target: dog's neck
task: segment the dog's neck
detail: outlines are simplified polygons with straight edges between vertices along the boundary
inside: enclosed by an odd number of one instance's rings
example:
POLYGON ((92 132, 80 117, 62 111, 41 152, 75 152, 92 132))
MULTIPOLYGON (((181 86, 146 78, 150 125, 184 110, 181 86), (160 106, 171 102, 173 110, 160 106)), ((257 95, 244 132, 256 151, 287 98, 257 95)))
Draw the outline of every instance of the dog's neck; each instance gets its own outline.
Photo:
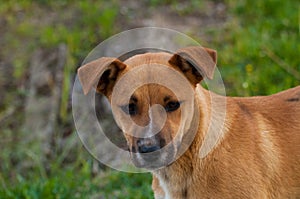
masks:
MULTIPOLYGON (((183 155, 170 165, 159 170, 152 172, 158 178, 160 187, 162 188, 166 199, 168 198, 172 198, 176 199, 176 197, 183 199, 188 197, 190 188, 193 184, 193 172, 201 169, 201 159, 196 155, 200 152, 196 153, 192 147, 188 149, 183 155), (184 173, 184 175, 176 175, 179 173, 184 173)), ((191 145, 196 145, 196 141, 193 141, 191 145)))

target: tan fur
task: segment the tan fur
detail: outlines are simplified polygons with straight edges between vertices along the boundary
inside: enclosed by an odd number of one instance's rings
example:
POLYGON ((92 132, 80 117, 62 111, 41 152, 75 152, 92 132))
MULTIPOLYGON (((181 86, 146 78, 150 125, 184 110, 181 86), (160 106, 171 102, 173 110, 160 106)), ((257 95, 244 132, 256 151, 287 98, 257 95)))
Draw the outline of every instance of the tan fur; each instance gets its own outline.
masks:
MULTIPOLYGON (((299 190, 300 184, 300 159, 299 155, 300 147, 300 106, 299 102, 290 102, 287 100, 300 97, 300 86, 277 94, 266 97, 240 98, 227 98, 227 111, 226 120, 229 130, 223 140, 213 152, 203 159, 197 158, 197 152, 203 140, 195 138, 194 142, 187 152, 176 162, 170 166, 157 172, 161 176, 169 176, 165 183, 169 183, 168 189, 174 193, 171 198, 184 198, 180 193, 188 192, 187 198, 280 198, 299 198, 300 194, 299 190)), ((208 92, 201 89, 205 93, 209 94, 208 92)), ((198 135, 201 135, 201 128, 198 135)))
MULTIPOLYGON (((182 72, 182 67, 176 65, 177 62, 173 55, 166 53, 146 53, 148 54, 137 55, 124 62, 126 68, 121 67, 122 71, 116 76, 116 81, 133 68, 145 64, 158 63, 172 67, 186 75, 194 86, 194 95, 196 99, 196 107, 201 115, 196 136, 187 151, 171 165, 153 172, 153 181, 152 186, 156 199, 170 198, 175 199, 189 198, 194 199, 217 199, 248 198, 255 199, 300 198, 300 86, 270 96, 260 97, 227 97, 219 96, 206 90, 199 85, 194 84, 197 79, 193 79, 191 71, 182 72), (212 96, 226 103, 226 117, 218 143, 204 158, 200 158, 201 151, 205 151, 202 146, 211 121, 217 114, 212 112, 211 101, 212 96)), ((138 124, 145 124, 149 123, 148 109, 149 105, 158 104, 164 105, 163 99, 167 96, 174 97, 171 91, 158 85, 147 85, 138 89, 135 94, 139 101, 140 114, 132 118, 138 124)), ((160 135, 165 137, 167 142, 171 142, 180 120, 180 112, 169 113, 165 126, 160 135)), ((134 138, 126 135, 129 145, 134 145, 134 138)), ((215 63, 217 58, 215 52, 208 52, 215 63)), ((202 75, 208 74, 212 77, 211 71, 205 71, 202 75)), ((217 117, 214 122, 222 122, 217 117)), ((107 98, 111 99, 111 95, 107 94, 107 98)), ((196 60, 201 58, 193 55, 196 60)), ((84 88, 86 92, 91 88, 84 88)), ((209 67, 201 70, 208 70, 209 67)))

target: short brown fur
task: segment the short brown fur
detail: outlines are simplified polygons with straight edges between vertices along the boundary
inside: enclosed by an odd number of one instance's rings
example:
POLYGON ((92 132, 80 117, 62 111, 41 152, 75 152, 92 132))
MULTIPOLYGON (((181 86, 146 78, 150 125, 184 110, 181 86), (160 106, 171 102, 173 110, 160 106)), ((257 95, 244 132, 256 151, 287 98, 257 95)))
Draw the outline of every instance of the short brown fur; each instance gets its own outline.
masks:
MULTIPOLYGON (((125 66, 116 78, 116 82, 123 75, 135 67, 145 64, 158 63, 172 67, 186 75, 194 87, 194 95, 197 102, 196 106, 201 115, 196 136, 186 152, 172 164, 153 172, 153 179, 152 186, 156 199, 170 198, 174 199, 189 198, 194 199, 199 198, 204 199, 209 198, 218 199, 247 198, 251 199, 264 198, 272 199, 283 198, 300 199, 300 86, 270 96, 260 97, 217 97, 226 101, 226 116, 224 124, 224 136, 214 149, 204 158, 199 158, 199 152, 209 125, 212 113, 210 101, 211 97, 217 95, 197 85, 198 78, 194 78, 182 71, 182 66, 178 66, 178 61, 174 61, 174 55, 166 53, 146 53, 148 54, 137 55, 124 62, 125 66)), ((174 97, 170 91, 157 85, 149 85, 140 88, 136 93, 138 100, 142 100, 138 106, 142 109, 139 115, 133 117, 136 123, 149 123, 148 110, 146 104, 164 104, 163 99, 167 96, 174 97)), ((168 117, 168 120, 161 133, 169 143, 174 135, 169 133, 176 130, 180 114, 174 113, 168 117)), ((216 55, 214 51, 209 53, 213 61, 216 62, 216 55)), ((210 78, 204 74, 212 75, 212 71, 202 71, 201 75, 210 78)), ((126 137, 129 144, 134 144, 133 137, 126 137)), ((110 94, 106 95, 111 100, 110 94)), ((112 93, 111 90, 105 93, 112 93)), ((88 90, 92 88, 84 88, 88 90)), ((200 57, 194 59, 201 59, 200 57)))

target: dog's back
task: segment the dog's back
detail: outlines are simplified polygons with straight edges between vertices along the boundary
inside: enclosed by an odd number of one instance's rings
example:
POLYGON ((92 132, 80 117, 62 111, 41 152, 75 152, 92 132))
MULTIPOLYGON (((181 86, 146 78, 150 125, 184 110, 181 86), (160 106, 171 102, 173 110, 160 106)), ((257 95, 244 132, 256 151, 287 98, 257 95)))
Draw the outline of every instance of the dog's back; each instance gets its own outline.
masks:
MULTIPOLYGON (((232 147, 234 146, 241 151, 245 150, 244 157, 240 158, 245 160, 243 166, 248 167, 253 177, 258 179, 252 179, 262 191, 265 188, 267 197, 278 198, 295 198, 300 197, 300 86, 269 96, 264 97, 234 98, 229 98, 227 106, 229 117, 234 118, 231 122, 231 129, 228 141, 232 147), (247 162, 254 165, 246 165, 247 162)), ((237 152, 237 154, 242 155, 241 153, 237 152)))

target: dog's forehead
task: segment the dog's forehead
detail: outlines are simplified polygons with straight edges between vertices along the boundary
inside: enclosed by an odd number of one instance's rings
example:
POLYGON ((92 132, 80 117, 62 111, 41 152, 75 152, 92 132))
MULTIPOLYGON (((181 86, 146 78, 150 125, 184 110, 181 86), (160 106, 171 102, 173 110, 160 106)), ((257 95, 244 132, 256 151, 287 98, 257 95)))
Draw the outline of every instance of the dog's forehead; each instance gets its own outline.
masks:
POLYGON ((146 84, 148 85, 144 85, 135 90, 134 95, 137 95, 142 98, 145 98, 145 95, 151 98, 161 98, 161 95, 165 96, 163 100, 167 101, 175 97, 175 95, 171 90, 166 87, 162 85, 154 84, 146 84))
POLYGON ((116 99, 118 104, 124 104, 128 103, 128 100, 133 93, 137 98, 144 99, 148 99, 153 102, 153 98, 159 97, 158 101, 166 97, 170 97, 170 100, 177 100, 185 101, 190 98, 189 92, 190 84, 186 78, 179 70, 169 63, 169 61, 172 57, 174 55, 169 53, 163 52, 159 52, 157 53, 148 53, 136 55, 130 58, 123 62, 126 66, 125 71, 124 69, 118 77, 118 86, 113 88, 117 90, 113 93, 121 93, 116 99), (149 64, 152 67, 148 67, 149 64))
POLYGON ((157 53, 148 53, 136 55, 128 59, 124 62, 129 68, 131 68, 142 65, 147 64, 160 64, 169 66, 170 65, 168 62, 170 59, 172 55, 172 54, 164 52, 159 52, 157 53))

